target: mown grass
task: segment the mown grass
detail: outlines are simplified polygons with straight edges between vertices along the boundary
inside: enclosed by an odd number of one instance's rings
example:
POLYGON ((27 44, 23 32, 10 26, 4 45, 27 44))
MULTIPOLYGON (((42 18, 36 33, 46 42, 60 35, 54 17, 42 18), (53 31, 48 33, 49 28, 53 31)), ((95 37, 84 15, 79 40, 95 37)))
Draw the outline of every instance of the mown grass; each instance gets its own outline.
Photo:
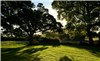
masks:
POLYGON ((39 45, 27 46, 27 43, 25 42, 21 42, 9 41, 11 42, 3 41, 5 42, 1 42, 1 61, 100 61, 100 48, 98 47, 85 46, 75 45, 39 45))

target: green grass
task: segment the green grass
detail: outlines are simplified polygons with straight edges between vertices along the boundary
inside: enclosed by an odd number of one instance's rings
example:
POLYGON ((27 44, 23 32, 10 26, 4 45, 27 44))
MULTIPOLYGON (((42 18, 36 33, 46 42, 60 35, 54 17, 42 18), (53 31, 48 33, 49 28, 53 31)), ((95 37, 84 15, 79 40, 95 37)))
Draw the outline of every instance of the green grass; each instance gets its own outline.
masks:
POLYGON ((77 45, 56 45, 58 46, 54 45, 53 46, 51 45, 39 45, 29 46, 25 46, 28 44, 23 42, 19 43, 21 42, 9 41, 11 42, 3 41, 5 42, 1 42, 1 60, 4 61, 100 61, 100 48, 98 47, 83 46, 77 45))

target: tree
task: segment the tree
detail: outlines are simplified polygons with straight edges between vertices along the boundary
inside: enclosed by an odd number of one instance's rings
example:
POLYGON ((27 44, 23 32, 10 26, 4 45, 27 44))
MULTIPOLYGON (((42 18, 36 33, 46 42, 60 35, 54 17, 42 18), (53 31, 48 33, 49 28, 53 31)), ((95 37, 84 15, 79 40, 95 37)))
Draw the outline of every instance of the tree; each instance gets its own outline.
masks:
POLYGON ((23 32, 25 34, 27 34, 28 38, 28 40, 31 42, 28 44, 32 44, 32 41, 34 33, 38 32, 42 32, 43 30, 43 32, 49 30, 59 31, 60 27, 61 29, 61 24, 58 22, 56 22, 55 18, 51 15, 48 13, 48 9, 45 8, 42 3, 39 3, 35 8, 35 5, 30 1, 2 1, 1 4, 1 24, 2 22, 1 26, 5 29, 6 29, 7 32, 12 32, 13 34, 14 26, 14 25, 18 26, 19 30, 23 32))
POLYGON ((86 31, 89 38, 89 44, 93 45, 92 34, 93 29, 92 31, 91 29, 92 27, 98 25, 96 26, 100 26, 100 20, 97 18, 100 18, 100 2, 98 1, 93 2, 95 1, 53 1, 52 6, 53 8, 57 10, 58 14, 58 18, 60 19, 64 19, 67 20, 67 29, 70 30, 68 29, 73 30, 79 30, 77 31, 81 30, 80 31, 84 29, 86 30, 84 31, 86 31), (99 20, 96 20, 97 19, 99 20))

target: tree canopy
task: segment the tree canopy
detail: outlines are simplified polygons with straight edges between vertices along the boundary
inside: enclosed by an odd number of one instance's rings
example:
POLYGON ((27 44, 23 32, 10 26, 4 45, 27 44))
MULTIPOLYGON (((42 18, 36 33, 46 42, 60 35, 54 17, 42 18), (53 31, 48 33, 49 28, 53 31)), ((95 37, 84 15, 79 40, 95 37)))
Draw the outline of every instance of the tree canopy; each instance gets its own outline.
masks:
POLYGON ((1 23, 2 23, 1 25, 6 32, 10 32, 14 34, 17 34, 12 32, 15 32, 12 30, 20 30, 21 33, 22 31, 21 35, 23 33, 27 35, 28 37, 29 35, 29 39, 32 39, 33 34, 37 32, 41 32, 44 31, 42 32, 49 30, 59 31, 61 29, 62 25, 58 22, 56 22, 56 20, 53 16, 48 13, 49 10, 48 9, 44 7, 42 3, 40 3, 36 6, 30 1, 2 1, 1 4, 1 23), (20 29, 17 29, 13 26, 16 26, 20 29))
POLYGON ((53 1, 52 6, 53 8, 57 10, 59 20, 60 19, 65 19, 67 22, 66 28, 70 31, 72 30, 76 30, 80 32, 80 34, 82 30, 86 31, 89 38, 89 43, 92 44, 93 44, 92 35, 92 31, 94 30, 90 30, 95 26, 96 26, 100 28, 100 2, 98 1, 53 1))

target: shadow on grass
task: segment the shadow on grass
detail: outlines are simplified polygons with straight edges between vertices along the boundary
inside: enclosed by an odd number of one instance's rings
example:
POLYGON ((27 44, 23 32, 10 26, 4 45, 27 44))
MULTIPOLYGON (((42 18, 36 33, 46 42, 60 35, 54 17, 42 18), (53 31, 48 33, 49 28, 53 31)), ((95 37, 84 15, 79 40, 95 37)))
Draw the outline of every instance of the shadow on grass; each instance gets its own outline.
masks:
POLYGON ((66 56, 65 56, 59 59, 61 60, 58 61, 73 61, 71 59, 66 56))
POLYGON ((52 43, 54 44, 41 44, 44 46, 50 46, 57 47, 61 45, 60 43, 56 44, 52 43))
POLYGON ((73 44, 69 44, 65 45, 64 43, 64 46, 68 46, 73 47, 80 49, 84 49, 88 51, 93 55, 99 58, 100 58, 100 47, 93 46, 85 45, 73 44))
POLYGON ((40 61, 41 58, 37 57, 40 55, 38 54, 33 54, 39 51, 41 51, 47 49, 47 47, 35 48, 28 48, 24 50, 21 49, 27 48, 26 47, 22 47, 20 48, 1 48, 1 60, 4 61, 40 61), (23 51, 19 51, 21 50, 22 50, 23 51))
POLYGON ((50 46, 57 47, 61 45, 72 47, 74 47, 80 49, 84 49, 88 51, 93 55, 99 58, 100 58, 100 47, 93 46, 87 45, 74 44, 67 43, 69 44, 43 44, 43 46, 50 46))

